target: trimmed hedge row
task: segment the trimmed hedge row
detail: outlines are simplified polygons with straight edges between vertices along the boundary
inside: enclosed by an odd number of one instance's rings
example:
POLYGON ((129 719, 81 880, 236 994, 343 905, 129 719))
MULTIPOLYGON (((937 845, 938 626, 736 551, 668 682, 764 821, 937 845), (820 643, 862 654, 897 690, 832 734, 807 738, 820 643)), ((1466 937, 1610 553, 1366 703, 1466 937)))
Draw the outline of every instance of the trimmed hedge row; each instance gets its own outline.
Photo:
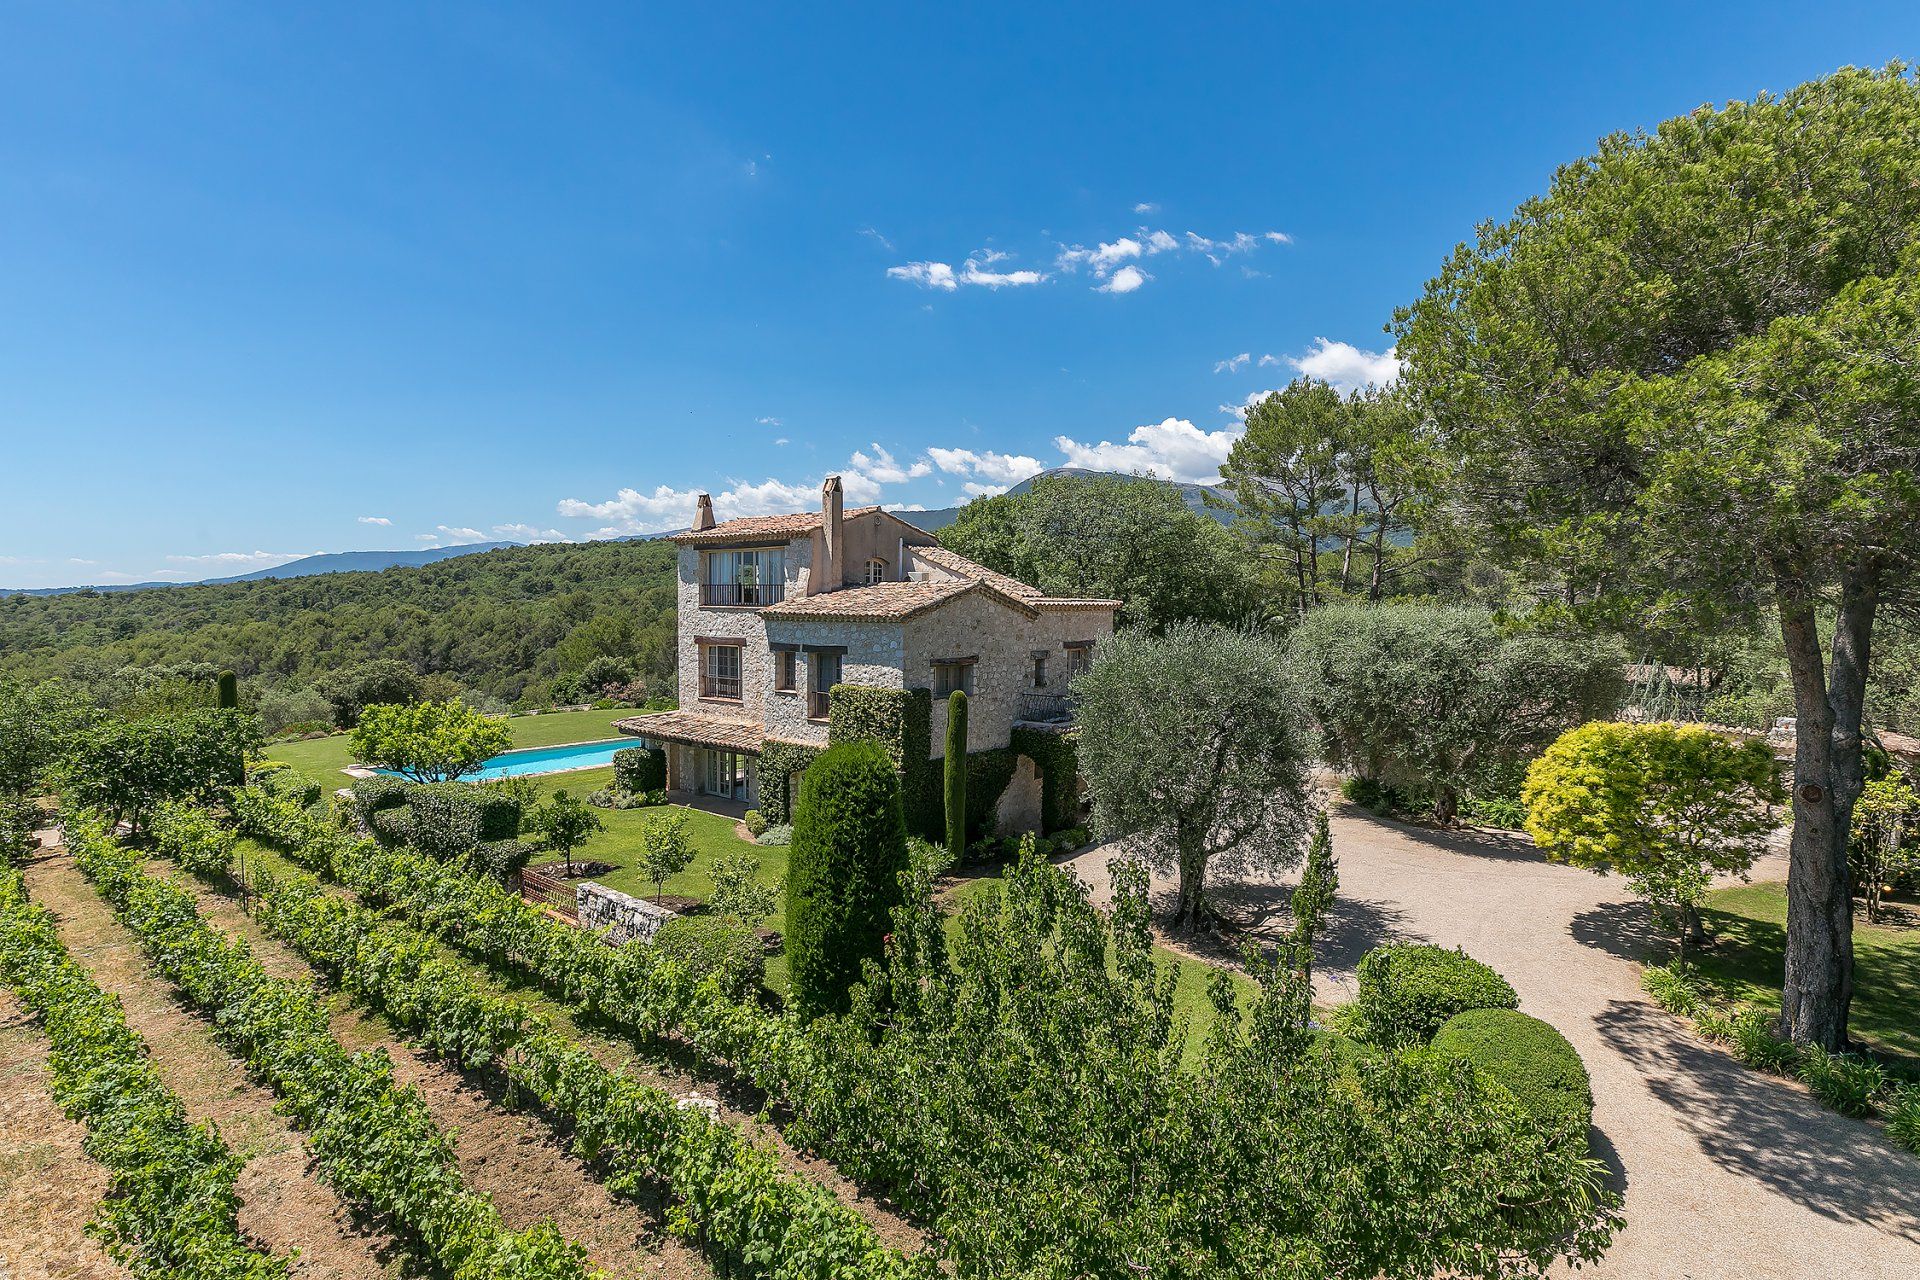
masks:
MULTIPOLYGON (((786 1174, 775 1155, 659 1090, 607 1069, 524 1008, 483 992, 460 967, 436 958, 428 939, 346 899, 324 893, 310 877, 285 880, 261 881, 263 922, 319 967, 379 1001, 396 1021, 415 1027, 438 1050, 454 1056, 482 1053, 547 1105, 571 1120, 588 1145, 611 1161, 616 1191, 658 1182, 678 1198, 677 1228, 745 1273, 789 1280, 881 1280, 932 1275, 932 1263, 884 1248, 866 1221, 815 1184, 786 1174)), ((607 946, 593 935, 554 920, 503 889, 406 849, 386 849, 341 833, 311 813, 288 813, 267 796, 239 801, 256 835, 272 829, 292 838, 270 837, 294 860, 337 879, 370 903, 393 907, 420 928, 488 961, 505 962, 550 986, 561 998, 650 1035, 682 1030, 713 1061, 770 1063, 781 1060, 791 1025, 755 1006, 727 998, 721 974, 703 975, 668 949, 607 946)))
POLYGON ((793 801, 797 798, 797 786, 793 781, 795 775, 801 773, 820 755, 824 748, 768 740, 763 743, 758 767, 759 811, 770 827, 791 825, 793 801))
POLYGON ((667 784, 666 756, 664 750, 657 748, 634 747, 617 751, 612 758, 616 790, 639 793, 664 791, 667 784))
POLYGON ((159 1080, 142 1039, 127 1022, 119 999, 103 991, 65 949, 50 913, 28 900, 19 869, 0 866, 0 978, 40 1021, 51 1048, 48 1059, 53 1098, 68 1116, 87 1125, 83 1151, 110 1171, 110 1190, 91 1229, 111 1255, 138 1276, 167 1277, 189 1274, 215 1280, 276 1280, 288 1273, 289 1260, 262 1252, 241 1233, 236 1221, 239 1199, 234 1186, 242 1164, 209 1126, 189 1124, 182 1101, 159 1080))
MULTIPOLYGON (((508 1230, 491 1200, 465 1188, 449 1142, 413 1089, 394 1084, 391 1061, 378 1049, 350 1056, 329 1031, 327 1012, 310 984, 273 978, 254 959, 243 941, 224 936, 204 923, 190 894, 173 882, 146 874, 137 855, 115 844, 99 821, 85 817, 69 823, 66 836, 81 869, 141 943, 152 965, 194 1006, 210 1017, 217 1032, 281 1098, 289 1115, 304 1129, 322 1174, 347 1200, 382 1215, 443 1274, 492 1280, 587 1280, 584 1252, 544 1222, 521 1233, 508 1230)), ((268 803, 295 807, 259 792, 268 803)))
POLYGON ((1009 749, 1017 755, 1025 755, 1034 760, 1040 771, 1042 783, 1042 829, 1048 835, 1079 824, 1078 777, 1078 731, 1056 732, 1016 725, 1011 734, 1009 749))
POLYGON ((928 688, 898 689, 852 684, 835 685, 829 695, 829 741, 834 744, 869 739, 880 742, 901 777, 901 803, 909 832, 937 842, 942 838, 944 818, 942 767, 931 759, 931 692, 928 688))
POLYGON ((1429 944, 1390 944, 1374 948, 1361 961, 1357 970, 1358 995, 1352 1009, 1354 1034, 1389 1048, 1428 1043, 1449 1018, 1472 1009, 1516 1009, 1519 1003, 1517 993, 1495 970, 1463 953, 1429 944))
POLYGON ((1482 1008, 1456 1014, 1439 1029, 1430 1046, 1433 1054, 1465 1060, 1508 1090, 1531 1116, 1552 1132, 1583 1141, 1592 1118, 1593 1102, 1590 1079, 1579 1054, 1559 1031, 1546 1022, 1509 1008, 1482 1008))

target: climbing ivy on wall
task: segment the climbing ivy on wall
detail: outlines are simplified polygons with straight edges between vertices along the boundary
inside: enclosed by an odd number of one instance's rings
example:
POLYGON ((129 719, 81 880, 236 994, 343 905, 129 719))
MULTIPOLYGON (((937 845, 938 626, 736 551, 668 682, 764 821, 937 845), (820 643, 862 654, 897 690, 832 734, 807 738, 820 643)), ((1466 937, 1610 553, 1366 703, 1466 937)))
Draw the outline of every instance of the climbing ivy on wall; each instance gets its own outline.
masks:
POLYGON ((903 808, 909 832, 934 840, 940 839, 943 826, 943 803, 941 797, 941 770, 931 758, 931 692, 928 688, 902 689, 844 684, 833 687, 829 697, 829 740, 834 743, 870 738, 881 743, 900 772, 903 808))
POLYGON ((822 748, 771 740, 763 741, 758 764, 758 800, 759 810, 770 826, 789 824, 792 820, 792 808, 796 795, 792 780, 822 752, 822 748))
POLYGON ((1015 754, 1029 756, 1039 767, 1042 784, 1042 825, 1045 832, 1050 833, 1076 825, 1078 767, 1077 732, 1058 733, 1017 725, 1012 732, 1009 749, 1015 754))

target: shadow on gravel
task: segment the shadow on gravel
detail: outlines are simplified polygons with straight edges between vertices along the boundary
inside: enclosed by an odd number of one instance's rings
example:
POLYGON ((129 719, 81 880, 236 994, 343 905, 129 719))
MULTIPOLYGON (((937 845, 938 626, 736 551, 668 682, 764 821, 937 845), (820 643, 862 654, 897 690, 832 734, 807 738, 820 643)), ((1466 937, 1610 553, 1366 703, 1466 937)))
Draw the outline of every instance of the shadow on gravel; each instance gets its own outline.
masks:
MULTIPOLYGON (((1329 811, 1336 817, 1362 823, 1404 835, 1430 847, 1465 856, 1495 860, 1539 863, 1548 861, 1526 837, 1489 828, 1476 827, 1449 829, 1382 816, 1350 802, 1339 801, 1329 811)), ((1339 842, 1336 834, 1335 853, 1339 852, 1339 842)))
POLYGON ((1635 1066, 1655 1096, 1670 1109, 1669 1121, 1692 1135, 1705 1156, 1730 1172, 1755 1179, 1830 1219, 1861 1223, 1906 1240, 1920 1241, 1920 1159, 1894 1148, 1873 1125, 1839 1116, 1789 1085, 1757 1072, 1700 1040, 1653 1007, 1636 1001, 1613 1001, 1596 1019, 1596 1028, 1607 1044, 1635 1066))
POLYGON ((1573 939, 1583 945, 1601 950, 1619 959, 1637 963, 1660 951, 1668 940, 1652 919, 1650 910, 1644 902, 1633 901, 1601 904, 1576 914, 1569 924, 1569 932, 1573 939))
POLYGON ((1605 1185, 1623 1198, 1629 1184, 1629 1178, 1623 1162, 1612 1140, 1600 1129, 1590 1124, 1588 1132, 1589 1149, 1593 1158, 1599 1161, 1606 1169, 1605 1185))

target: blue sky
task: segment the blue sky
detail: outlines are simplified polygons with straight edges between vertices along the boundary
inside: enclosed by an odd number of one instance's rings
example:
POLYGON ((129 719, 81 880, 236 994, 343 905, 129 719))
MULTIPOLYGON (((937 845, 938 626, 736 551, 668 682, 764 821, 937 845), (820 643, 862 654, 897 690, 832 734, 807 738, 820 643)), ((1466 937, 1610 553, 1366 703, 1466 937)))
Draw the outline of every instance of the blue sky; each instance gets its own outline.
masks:
POLYGON ((702 6, 699 13, 626 5, 273 6, 62 2, 0 6, 0 586, 237 573, 312 551, 624 533, 685 524, 694 491, 713 490, 723 516, 810 505, 822 474, 844 471, 852 499, 937 507, 1061 462, 1209 476, 1239 426, 1232 407, 1306 369, 1345 380, 1391 375, 1384 324, 1478 220, 1503 215, 1603 133, 1920 50, 1912 5, 1048 6, 702 6))

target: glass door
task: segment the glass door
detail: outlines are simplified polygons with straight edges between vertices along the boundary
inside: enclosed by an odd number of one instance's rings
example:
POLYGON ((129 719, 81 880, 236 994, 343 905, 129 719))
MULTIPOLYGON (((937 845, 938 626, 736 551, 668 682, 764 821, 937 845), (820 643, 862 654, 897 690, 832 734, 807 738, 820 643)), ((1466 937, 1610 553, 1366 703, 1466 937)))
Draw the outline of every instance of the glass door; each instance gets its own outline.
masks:
POLYGON ((706 794, 732 798, 735 775, 735 753, 708 750, 703 752, 704 762, 704 790, 706 794))

